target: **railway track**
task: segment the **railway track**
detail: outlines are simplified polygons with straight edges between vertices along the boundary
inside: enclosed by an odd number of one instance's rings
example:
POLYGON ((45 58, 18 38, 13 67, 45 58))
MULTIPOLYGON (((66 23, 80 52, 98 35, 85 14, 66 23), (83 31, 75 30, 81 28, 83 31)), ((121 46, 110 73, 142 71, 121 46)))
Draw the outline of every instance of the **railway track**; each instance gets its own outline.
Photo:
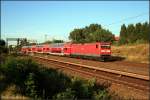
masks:
POLYGON ((87 59, 81 59, 70 57, 58 56, 54 55, 56 56, 50 55, 35 54, 33 55, 42 56, 40 57, 46 56, 52 59, 56 59, 61 61, 70 62, 78 64, 86 65, 95 67, 99 68, 103 68, 113 70, 124 72, 126 72, 133 73, 138 75, 141 74, 139 75, 149 76, 149 65, 147 64, 131 62, 117 61, 113 62, 109 61, 111 62, 105 62, 95 61, 87 59))
POLYGON ((85 76, 95 77, 97 80, 102 79, 109 82, 116 84, 120 84, 125 85, 128 87, 134 88, 145 92, 149 92, 149 76, 141 75, 133 73, 126 72, 113 70, 104 68, 100 68, 91 66, 84 65, 68 62, 60 61, 55 59, 51 59, 46 57, 36 56, 31 56, 35 59, 44 63, 48 63, 54 66, 56 66, 60 68, 69 70, 73 72, 79 73, 85 76))

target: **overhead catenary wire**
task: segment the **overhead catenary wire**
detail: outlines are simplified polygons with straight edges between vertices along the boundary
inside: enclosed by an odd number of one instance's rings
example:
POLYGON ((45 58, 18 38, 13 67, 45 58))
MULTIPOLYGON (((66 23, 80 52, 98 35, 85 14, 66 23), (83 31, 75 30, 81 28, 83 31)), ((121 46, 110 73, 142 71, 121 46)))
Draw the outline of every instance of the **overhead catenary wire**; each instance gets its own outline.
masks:
POLYGON ((135 16, 130 16, 132 17, 125 18, 119 21, 118 21, 105 25, 102 26, 108 26, 120 23, 124 21, 133 19, 149 14, 145 12, 140 14, 139 14, 135 16))
MULTIPOLYGON (((112 25, 124 22, 124 21, 133 19, 149 14, 146 12, 142 13, 141 13, 135 16, 131 16, 118 21, 105 25, 102 26, 107 27, 108 27, 112 25)), ((117 30, 117 29, 116 28, 116 30, 117 30)))

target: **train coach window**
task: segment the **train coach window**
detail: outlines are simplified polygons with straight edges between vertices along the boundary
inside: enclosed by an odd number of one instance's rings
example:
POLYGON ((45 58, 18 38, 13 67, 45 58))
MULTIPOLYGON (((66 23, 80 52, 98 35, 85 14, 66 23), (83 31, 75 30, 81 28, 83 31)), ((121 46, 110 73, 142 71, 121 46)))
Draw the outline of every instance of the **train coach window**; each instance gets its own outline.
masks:
POLYGON ((96 45, 96 48, 98 48, 98 45, 96 45))
POLYGON ((67 50, 67 48, 64 48, 64 50, 67 50))
POLYGON ((101 48, 104 49, 110 49, 111 48, 110 45, 102 45, 101 48))

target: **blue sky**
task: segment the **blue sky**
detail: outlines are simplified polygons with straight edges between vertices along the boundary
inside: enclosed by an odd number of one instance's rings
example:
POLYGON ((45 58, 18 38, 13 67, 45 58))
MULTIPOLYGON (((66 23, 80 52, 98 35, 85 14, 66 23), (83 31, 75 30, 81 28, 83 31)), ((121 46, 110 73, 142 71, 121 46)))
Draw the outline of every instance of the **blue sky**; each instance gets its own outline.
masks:
POLYGON ((1 35, 4 40, 7 37, 22 37, 22 38, 26 37, 29 39, 33 39, 38 41, 39 42, 43 42, 45 39, 45 34, 47 34, 47 39, 54 39, 52 38, 59 39, 68 40, 69 33, 75 28, 80 28, 84 27, 93 23, 97 23, 102 25, 105 29, 109 29, 112 33, 118 36, 119 34, 121 25, 124 23, 127 25, 133 23, 149 21, 149 6, 148 1, 2 1, 1 10, 1 35))

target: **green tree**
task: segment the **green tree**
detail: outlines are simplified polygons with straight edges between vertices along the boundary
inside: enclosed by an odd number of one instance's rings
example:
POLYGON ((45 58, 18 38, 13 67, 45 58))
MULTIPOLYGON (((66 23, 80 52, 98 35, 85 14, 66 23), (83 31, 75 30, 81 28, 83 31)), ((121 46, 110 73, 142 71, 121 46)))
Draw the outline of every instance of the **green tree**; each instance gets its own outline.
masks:
POLYGON ((54 39, 53 38, 52 43, 63 43, 65 41, 62 40, 54 39))
POLYGON ((142 32, 143 32, 142 36, 144 40, 149 41, 149 37, 150 35, 149 36, 150 32, 150 27, 148 23, 146 21, 144 24, 143 22, 142 28, 142 32))
POLYGON ((5 46, 5 44, 6 44, 4 40, 0 39, 0 46, 5 46))
POLYGON ((0 39, 0 54, 3 53, 8 53, 8 48, 6 46, 6 42, 2 39, 0 39))
POLYGON ((137 34, 136 37, 136 38, 140 39, 142 36, 142 24, 141 23, 137 23, 135 26, 135 33, 137 34))
POLYGON ((75 29, 71 32, 70 31, 69 39, 73 41, 72 42, 82 43, 89 42, 101 42, 103 41, 108 42, 112 42, 114 39, 114 37, 112 33, 108 30, 103 29, 101 26, 102 25, 96 24, 90 24, 90 25, 83 28, 75 29))
POLYGON ((74 42, 85 42, 86 35, 85 34, 84 32, 83 34, 83 30, 85 29, 75 29, 71 32, 70 33, 69 39, 70 39, 74 42))
POLYGON ((27 39, 23 39, 22 41, 21 39, 20 46, 22 46, 29 45, 29 41, 28 43, 27 39))
POLYGON ((41 44, 49 44, 53 42, 49 40, 47 41, 46 41, 43 43, 41 44))
POLYGON ((129 43, 133 43, 137 40, 136 36, 137 34, 135 32, 135 28, 133 24, 129 24, 131 25, 128 25, 127 32, 127 36, 128 34, 127 39, 129 43))
POLYGON ((97 30, 95 33, 95 41, 98 42, 113 42, 114 40, 114 35, 110 32, 108 30, 100 29, 102 30, 97 30))
POLYGON ((119 43, 122 44, 128 43, 127 42, 127 29, 124 23, 121 27, 120 34, 120 38, 119 43))
POLYGON ((91 24, 89 25, 91 26, 87 27, 88 33, 94 32, 98 30, 98 29, 102 29, 101 26, 102 25, 95 24, 91 24))
POLYGON ((121 44, 132 43, 136 43, 134 42, 139 43, 149 41, 150 34, 149 36, 150 30, 150 26, 148 22, 144 22, 146 23, 138 23, 134 25, 133 24, 129 24, 127 28, 124 23, 121 27, 120 36, 119 44, 120 43, 121 44))

